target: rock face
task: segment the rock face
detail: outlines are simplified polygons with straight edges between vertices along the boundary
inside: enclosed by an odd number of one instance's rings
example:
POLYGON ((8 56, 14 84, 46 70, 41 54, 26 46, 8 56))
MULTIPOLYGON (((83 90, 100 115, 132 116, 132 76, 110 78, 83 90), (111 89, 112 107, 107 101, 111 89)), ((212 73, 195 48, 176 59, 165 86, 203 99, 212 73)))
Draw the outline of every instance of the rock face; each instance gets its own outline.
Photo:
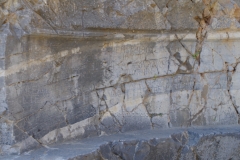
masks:
MULTIPOLYGON (((75 138, 83 138, 136 130, 180 127, 239 124, 240 98, 239 82, 240 74, 240 54, 239 49, 240 29, 240 4, 238 0, 178 0, 90 0, 0 0, 0 96, 1 103, 0 108, 1 119, 0 124, 1 150, 3 154, 18 154, 36 147, 75 138)), ((141 147, 150 148, 143 143, 141 147)))

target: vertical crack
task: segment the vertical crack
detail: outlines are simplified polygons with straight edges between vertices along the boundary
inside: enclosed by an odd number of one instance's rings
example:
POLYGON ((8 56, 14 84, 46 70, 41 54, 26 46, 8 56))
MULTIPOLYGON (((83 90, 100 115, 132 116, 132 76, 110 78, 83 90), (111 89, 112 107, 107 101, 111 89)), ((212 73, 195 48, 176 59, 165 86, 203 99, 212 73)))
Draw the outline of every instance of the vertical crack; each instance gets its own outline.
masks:
POLYGON ((81 16, 82 25, 83 37, 85 37, 85 31, 84 33, 85 28, 84 23, 84 13, 85 9, 83 9, 82 12, 82 18, 81 16))
POLYGON ((197 42, 194 55, 193 54, 194 58, 198 61, 199 67, 200 65, 200 53, 201 55, 203 45, 205 40, 206 40, 208 31, 207 31, 211 21, 212 17, 213 14, 214 16, 214 10, 211 5, 209 1, 203 1, 203 3, 205 6, 204 10, 203 11, 201 16, 198 16, 194 18, 199 24, 199 26, 196 33, 197 42))
MULTIPOLYGON (((195 92, 196 79, 194 77, 194 82, 192 90, 192 94, 190 96, 187 107, 189 110, 189 107, 191 103, 193 96, 195 92)), ((195 117, 199 114, 200 114, 203 109, 200 111, 200 112, 195 115, 194 116, 194 117, 189 119, 188 122, 187 126, 191 126, 191 123, 194 118, 195 120, 195 117)), ((190 118, 192 116, 190 111, 190 118)))
MULTIPOLYGON (((172 94, 172 90, 171 89, 169 94, 170 96, 170 108, 172 108, 173 102, 172 94)), ((169 118, 168 127, 171 128, 171 119, 169 114, 169 118)))
MULTIPOLYGON (((117 118, 109 109, 110 109, 106 101, 106 97, 103 90, 103 97, 100 97, 98 93, 97 94, 97 90, 96 92, 98 97, 101 101, 103 101, 106 107, 106 112, 104 113, 108 112, 116 123, 118 124, 120 128, 119 129, 120 133, 121 131, 123 126, 119 120, 117 118)), ((101 122, 100 122, 102 125, 109 129, 110 128, 106 126, 101 122)), ((102 117, 101 116, 99 120, 101 121, 102 117)))
POLYGON ((237 108, 238 108, 235 104, 233 100, 233 97, 231 93, 230 94, 231 87, 230 89, 231 85, 232 77, 231 77, 229 72, 227 72, 227 82, 228 82, 227 86, 228 88, 227 89, 229 96, 231 102, 237 115, 238 115, 238 124, 240 124, 240 116, 239 112, 237 108))
POLYGON ((150 93, 152 93, 152 91, 148 84, 147 84, 146 80, 144 81, 147 88, 150 93))

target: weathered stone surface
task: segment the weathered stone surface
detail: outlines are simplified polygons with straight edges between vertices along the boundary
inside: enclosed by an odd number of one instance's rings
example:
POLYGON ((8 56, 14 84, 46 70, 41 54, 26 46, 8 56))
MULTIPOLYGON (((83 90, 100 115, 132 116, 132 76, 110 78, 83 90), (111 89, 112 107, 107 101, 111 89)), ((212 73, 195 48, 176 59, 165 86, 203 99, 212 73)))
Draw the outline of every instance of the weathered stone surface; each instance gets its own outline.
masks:
MULTIPOLYGON (((115 133, 147 129, 162 129, 180 127, 218 125, 230 125, 239 123, 240 100, 239 83, 240 57, 238 44, 240 37, 239 26, 240 14, 239 1, 222 0, 216 1, 208 0, 168 0, 94 0, 90 1, 84 0, 55 1, 46 0, 42 1, 34 0, 2 0, 0 4, 0 131, 2 154, 20 153, 39 146, 77 138, 82 139, 89 137, 107 135, 115 133)), ((161 155, 167 159, 173 159, 180 156, 179 151, 184 152, 184 156, 190 158, 196 156, 197 151, 193 152, 172 138, 153 146, 145 141, 136 140, 119 143, 113 142, 99 148, 104 152, 105 159, 149 159, 161 159, 161 155), (161 149, 162 153, 152 154, 161 149), (168 145, 172 150, 163 147, 168 145)), ((99 151, 89 155, 89 159, 99 158, 99 151)), ((198 155, 203 158, 208 152, 199 151, 198 155)), ((211 140, 207 138, 199 147, 203 147, 205 143, 209 144, 211 140)))
POLYGON ((178 160, 176 159, 187 160, 192 159, 194 160, 201 159, 205 160, 210 159, 217 159, 221 160, 230 159, 239 159, 240 157, 239 153, 240 145, 240 130, 239 126, 229 126, 201 128, 189 128, 161 130, 146 130, 130 132, 119 134, 88 139, 53 145, 48 146, 48 148, 41 148, 23 155, 9 156, 5 156, 1 157, 7 160, 28 160, 32 159, 41 160, 39 159, 52 160, 90 160, 94 159, 98 160, 105 159, 118 160, 122 159, 131 160, 154 160, 165 159, 178 160))

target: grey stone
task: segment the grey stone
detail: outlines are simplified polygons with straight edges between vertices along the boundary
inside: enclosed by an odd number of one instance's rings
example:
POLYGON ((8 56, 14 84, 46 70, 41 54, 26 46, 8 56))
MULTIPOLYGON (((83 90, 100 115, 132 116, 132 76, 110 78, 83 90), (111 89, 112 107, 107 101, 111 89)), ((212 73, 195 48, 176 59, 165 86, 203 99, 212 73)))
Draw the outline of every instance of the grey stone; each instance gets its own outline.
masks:
POLYGON ((125 159, 129 160, 134 159, 147 159, 151 160, 164 159, 177 159, 186 160, 190 158, 195 160, 200 159, 239 159, 240 156, 238 151, 240 146, 239 145, 240 137, 239 126, 230 126, 212 127, 190 128, 159 130, 146 130, 129 132, 113 135, 98 137, 77 141, 78 140, 48 146, 48 148, 40 148, 24 155, 1 156, 4 159, 11 160, 46 159, 79 160, 102 159, 112 159, 114 160, 125 159))
MULTIPOLYGON (((235 0, 228 1, 176 0, 75 0, 67 1, 53 0, 0 0, 0 140, 0 148, 3 154, 19 154, 34 149, 40 145, 47 146, 53 143, 58 143, 75 139, 82 139, 132 131, 162 129, 160 130, 175 128, 239 124, 240 101, 239 96, 239 72, 240 66, 239 41, 240 37, 239 26, 240 14, 239 1, 235 0)), ((234 135, 218 135, 214 137, 208 136, 204 138, 194 132, 185 132, 167 139, 149 139, 137 138, 133 140, 112 141, 85 154, 66 158, 71 159, 187 159, 207 159, 208 155, 212 159, 225 159, 239 156, 224 148, 226 141, 233 142, 235 138, 238 143, 238 137, 234 135), (224 154, 218 153, 210 156, 210 151, 219 149, 224 154), (209 152, 202 149, 206 146, 211 148, 209 152), (210 142, 215 145, 209 146, 210 142), (190 143, 192 148, 188 148, 190 143)), ((237 151, 235 142, 231 149, 237 151)), ((53 155, 50 159, 61 159, 53 155)))
POLYGON ((147 142, 141 141, 143 142, 139 142, 137 145, 135 150, 135 154, 133 158, 135 160, 143 160, 147 158, 150 152, 150 146, 147 142))

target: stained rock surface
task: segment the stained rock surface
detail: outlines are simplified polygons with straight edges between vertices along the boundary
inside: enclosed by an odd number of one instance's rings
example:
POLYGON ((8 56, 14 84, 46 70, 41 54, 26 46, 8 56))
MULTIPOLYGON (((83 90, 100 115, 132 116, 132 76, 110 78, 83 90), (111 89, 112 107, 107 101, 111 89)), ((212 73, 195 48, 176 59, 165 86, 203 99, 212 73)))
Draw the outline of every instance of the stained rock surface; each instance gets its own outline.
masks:
MULTIPOLYGON (((20 154, 39 147, 74 139, 80 139, 139 130, 168 129, 173 128, 224 125, 239 125, 240 98, 240 51, 240 15, 239 0, 113 0, 0 0, 0 138, 1 154, 20 154)), ((142 155, 142 150, 152 152, 157 149, 141 142, 138 153, 142 155)), ((123 158, 124 147, 120 142, 114 153, 123 158)), ((135 147, 130 146, 129 150, 136 150, 136 144, 140 143, 140 140, 133 142, 128 142, 135 147)), ((180 149, 169 140, 166 145, 180 149)), ((111 144, 106 144, 104 149, 111 148, 111 144)))

